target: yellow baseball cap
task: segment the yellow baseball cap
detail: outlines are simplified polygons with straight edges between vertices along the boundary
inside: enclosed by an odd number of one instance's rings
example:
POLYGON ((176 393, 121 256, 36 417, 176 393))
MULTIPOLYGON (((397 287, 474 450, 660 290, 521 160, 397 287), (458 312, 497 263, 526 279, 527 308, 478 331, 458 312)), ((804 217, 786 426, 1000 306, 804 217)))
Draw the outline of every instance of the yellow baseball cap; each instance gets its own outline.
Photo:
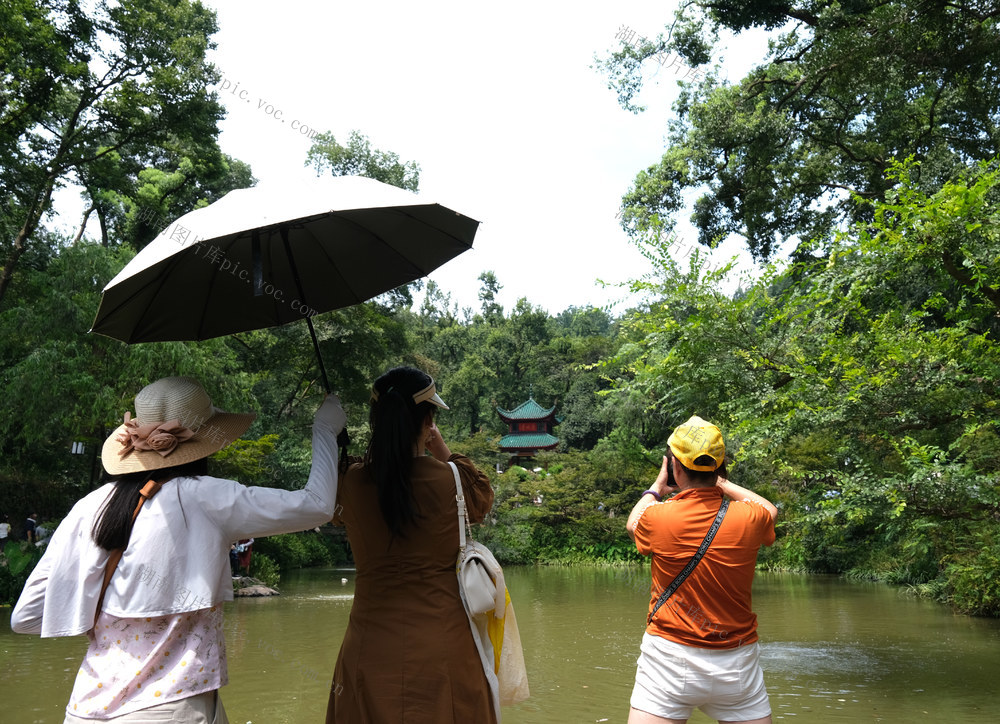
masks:
POLYGON ((678 458, 683 465, 692 470, 713 472, 723 463, 725 456, 725 447, 722 435, 718 427, 697 416, 693 416, 684 423, 676 428, 670 436, 667 442, 674 456, 678 458), (714 465, 703 465, 695 464, 694 460, 706 454, 713 459, 714 465))

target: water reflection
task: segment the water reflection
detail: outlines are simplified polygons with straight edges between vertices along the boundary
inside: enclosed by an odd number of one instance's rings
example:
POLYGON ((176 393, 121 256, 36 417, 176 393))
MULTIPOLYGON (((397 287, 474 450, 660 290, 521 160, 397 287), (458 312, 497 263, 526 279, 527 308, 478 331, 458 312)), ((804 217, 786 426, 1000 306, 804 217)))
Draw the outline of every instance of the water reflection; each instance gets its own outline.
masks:
POLYGON ((762 648, 762 659, 768 672, 774 675, 782 672, 800 675, 829 675, 833 673, 845 673, 873 668, 874 659, 856 646, 832 644, 818 645, 809 645, 794 643, 763 643, 762 648))
MULTIPOLYGON (((952 615, 947 609, 885 586, 844 582, 832 577, 759 574, 754 589, 754 606, 759 615, 763 662, 776 721, 825 722, 900 722, 929 719, 960 723, 995 719, 1000 700, 994 681, 1000 660, 1000 622, 952 615)), ((625 721, 648 597, 648 569, 551 568, 512 568, 506 571, 522 635, 533 698, 505 712, 504 724, 625 721)), ((226 606, 226 633, 231 683, 222 694, 233 723, 276 724, 322 721, 337 652, 347 624, 354 588, 353 571, 303 571, 283 581, 284 596, 276 599, 243 599, 226 606)), ((59 722, 85 647, 84 638, 44 640, 9 633, 9 608, 0 622, 0 676, 3 682, 3 722, 59 722)), ((696 711, 692 724, 711 721, 696 711)))

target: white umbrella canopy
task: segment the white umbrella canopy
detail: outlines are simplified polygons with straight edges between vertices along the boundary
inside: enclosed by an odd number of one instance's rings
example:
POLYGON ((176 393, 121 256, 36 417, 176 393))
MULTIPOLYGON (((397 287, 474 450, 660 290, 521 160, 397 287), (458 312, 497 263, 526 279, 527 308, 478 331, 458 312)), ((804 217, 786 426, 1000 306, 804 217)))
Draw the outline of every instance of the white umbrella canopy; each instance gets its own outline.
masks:
POLYGON ((427 274, 471 247, 479 222, 411 192, 364 177, 328 177, 306 185, 279 188, 263 186, 232 191, 214 203, 180 217, 137 254, 105 288, 91 331, 127 342, 198 340, 288 323, 367 300, 427 274))

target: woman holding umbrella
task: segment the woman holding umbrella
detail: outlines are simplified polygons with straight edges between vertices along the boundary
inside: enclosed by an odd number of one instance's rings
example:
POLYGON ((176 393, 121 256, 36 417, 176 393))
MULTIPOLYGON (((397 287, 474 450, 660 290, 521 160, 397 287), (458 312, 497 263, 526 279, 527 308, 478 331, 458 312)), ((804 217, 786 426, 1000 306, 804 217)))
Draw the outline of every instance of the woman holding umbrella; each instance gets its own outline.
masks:
POLYGON ((496 721, 490 691, 460 595, 455 567, 459 541, 455 479, 449 461, 457 465, 470 519, 478 522, 489 512, 494 497, 487 477, 465 456, 451 453, 435 424, 434 411, 447 408, 429 375, 411 367, 390 369, 374 383, 370 411, 371 440, 363 460, 350 466, 338 491, 338 515, 345 525, 356 563, 357 581, 348 629, 336 664, 326 718, 327 723, 433 722, 437 724, 485 724, 496 721))
POLYGON ((337 435, 347 421, 338 399, 329 395, 316 413, 313 429, 313 462, 307 486, 296 491, 246 486, 207 476, 207 458, 245 433, 255 416, 217 411, 198 380, 172 376, 143 387, 135 399, 136 419, 126 412, 124 422, 105 442, 101 458, 111 482, 81 499, 57 528, 44 555, 27 582, 10 620, 14 631, 50 637, 87 634, 90 643, 75 682, 65 721, 75 724, 97 720, 227 723, 217 690, 228 682, 222 623, 222 602, 234 598, 228 559, 231 540, 307 529, 332 519, 337 487, 337 435))

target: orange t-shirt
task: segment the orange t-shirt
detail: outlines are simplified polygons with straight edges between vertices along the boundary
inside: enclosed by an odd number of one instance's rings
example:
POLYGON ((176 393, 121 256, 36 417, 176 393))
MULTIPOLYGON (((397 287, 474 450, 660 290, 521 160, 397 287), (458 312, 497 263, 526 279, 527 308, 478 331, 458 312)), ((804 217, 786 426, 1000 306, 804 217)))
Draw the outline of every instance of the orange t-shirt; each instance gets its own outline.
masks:
MULTIPOLYGON (((758 551, 761 545, 771 545, 775 539, 774 522, 767 510, 759 504, 744 500, 731 502, 723 522, 705 555, 692 572, 660 609, 647 627, 648 633, 688 646, 717 649, 733 648, 757 641, 756 617, 751 608, 751 588, 758 551)), ((650 504, 640 515, 634 531, 637 549, 641 555, 652 555, 652 580, 650 612, 661 594, 697 551, 718 512, 723 492, 717 487, 684 490, 666 502, 650 504)))

